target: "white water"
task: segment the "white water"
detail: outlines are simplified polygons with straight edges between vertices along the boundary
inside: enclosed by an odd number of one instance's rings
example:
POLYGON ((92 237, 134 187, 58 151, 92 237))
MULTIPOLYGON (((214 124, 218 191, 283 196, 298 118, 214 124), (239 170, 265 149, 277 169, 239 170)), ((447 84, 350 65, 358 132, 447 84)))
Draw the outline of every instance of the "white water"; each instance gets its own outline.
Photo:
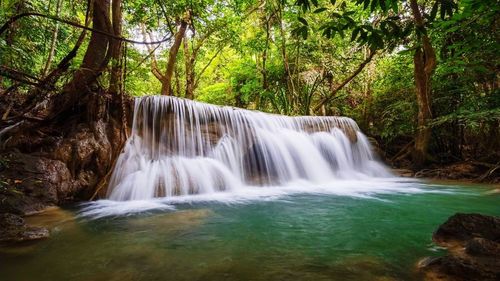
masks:
POLYGON ((363 193, 386 192, 392 187, 377 184, 382 179, 393 181, 391 173, 374 158, 369 142, 352 119, 344 117, 289 117, 227 107, 222 107, 166 96, 150 96, 136 99, 132 133, 115 167, 108 190, 108 199, 113 201, 146 200, 160 197, 170 201, 195 195, 201 198, 223 198, 230 194, 240 197, 267 194, 278 194, 297 191, 324 192, 327 188, 329 193, 347 194, 358 191, 363 193))

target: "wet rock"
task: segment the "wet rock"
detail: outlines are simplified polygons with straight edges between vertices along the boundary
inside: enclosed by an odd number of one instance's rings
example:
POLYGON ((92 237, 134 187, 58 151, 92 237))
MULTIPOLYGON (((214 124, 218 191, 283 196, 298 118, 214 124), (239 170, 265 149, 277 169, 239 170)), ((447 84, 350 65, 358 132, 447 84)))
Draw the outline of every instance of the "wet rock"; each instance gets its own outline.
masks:
POLYGON ((0 196, 4 200, 0 201, 0 211, 22 214, 27 214, 39 211, 46 206, 56 204, 61 201, 68 193, 72 192, 72 188, 73 184, 70 172, 65 164, 58 160, 49 159, 38 155, 14 152, 4 156, 9 161, 9 168, 4 171, 0 172, 0 177, 5 184, 4 189, 0 196), (26 208, 32 205, 32 207, 26 208))
POLYGON ((470 255, 477 256, 495 256, 500 257, 500 243, 495 242, 487 239, 481 238, 477 238, 477 237, 468 241, 465 246, 466 253, 470 255))
POLYGON ((437 258, 426 267, 427 272, 425 280, 443 280, 466 281, 492 281, 497 280, 497 273, 496 273, 475 260, 467 258, 460 257, 453 255, 448 255, 448 256, 437 258))
POLYGON ((0 214, 0 242, 18 242, 35 240, 44 239, 49 237, 49 232, 46 228, 29 226, 27 225, 22 217, 9 213, 0 214))
POLYGON ((439 245, 447 248, 448 254, 442 257, 425 259, 419 263, 419 267, 423 271, 426 280, 487 281, 500 280, 500 218, 496 217, 477 214, 462 214, 458 213, 451 217, 443 224, 438 229, 433 236, 433 241, 439 245))
POLYGON ((89 123, 79 123, 60 136, 51 138, 55 140, 42 147, 36 146, 35 152, 12 149, 5 150, 0 155, 2 166, 0 170, 0 213, 6 212, 24 215, 38 212, 48 206, 59 205, 69 202, 89 199, 94 193, 97 185, 107 174, 113 162, 114 157, 118 156, 123 140, 119 124, 111 120, 107 122, 100 120, 89 123))
POLYGON ((475 237, 483 238, 494 241, 500 242, 500 218, 478 214, 467 214, 457 213, 448 219, 445 223, 440 226, 433 236, 433 240, 437 243, 458 242, 465 242, 475 237))
POLYGON ((397 175, 404 177, 413 177, 415 173, 412 170, 408 169, 392 169, 392 172, 397 175))

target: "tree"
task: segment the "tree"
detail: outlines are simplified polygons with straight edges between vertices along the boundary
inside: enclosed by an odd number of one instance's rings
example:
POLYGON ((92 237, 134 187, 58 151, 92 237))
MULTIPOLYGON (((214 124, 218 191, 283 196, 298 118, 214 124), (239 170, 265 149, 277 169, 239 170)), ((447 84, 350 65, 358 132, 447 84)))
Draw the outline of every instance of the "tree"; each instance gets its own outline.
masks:
MULTIPOLYGON (((369 10, 368 19, 363 20, 372 22, 371 26, 362 21, 355 22, 349 15, 355 14, 355 10, 346 11, 344 2, 343 13, 332 12, 333 20, 328 21, 322 26, 323 34, 329 38, 338 34, 342 36, 346 30, 352 30, 351 41, 357 40, 360 44, 365 44, 370 46, 372 53, 360 66, 337 87, 333 88, 332 93, 336 93, 357 75, 372 58, 375 50, 384 48, 389 51, 399 44, 407 44, 411 29, 413 30, 416 38, 413 42, 414 54, 414 76, 416 88, 416 95, 418 108, 417 129, 415 136, 415 143, 413 151, 413 163, 415 168, 419 170, 426 161, 431 129, 429 123, 432 118, 432 109, 431 86, 432 74, 436 67, 436 56, 427 32, 427 24, 434 19, 439 8, 441 12, 441 18, 444 19, 447 15, 451 16, 456 5, 450 0, 436 1, 432 7, 431 13, 425 22, 422 11, 416 0, 409 0, 409 8, 412 18, 413 26, 408 25, 408 20, 405 13, 399 9, 399 4, 397 0, 384 1, 372 0, 357 0, 356 4, 362 6, 364 10, 369 10)), ((310 10, 313 5, 318 6, 318 1, 298 0, 297 4, 305 11, 310 10)), ((302 18, 298 18, 304 25, 295 31, 307 38, 307 22, 302 18)), ((317 13, 327 12, 327 8, 321 7, 314 11, 317 13)), ((328 102, 329 98, 321 100, 320 105, 328 102)), ((331 5, 335 7, 336 1, 332 0, 331 5)))
POLYGON ((431 130, 429 123, 432 118, 431 78, 436 66, 436 55, 428 36, 421 10, 416 0, 410 0, 410 5, 413 18, 417 32, 417 37, 419 40, 415 49, 414 58, 414 71, 418 112, 417 132, 415 139, 415 145, 413 153, 413 163, 416 169, 422 168, 426 160, 431 130))

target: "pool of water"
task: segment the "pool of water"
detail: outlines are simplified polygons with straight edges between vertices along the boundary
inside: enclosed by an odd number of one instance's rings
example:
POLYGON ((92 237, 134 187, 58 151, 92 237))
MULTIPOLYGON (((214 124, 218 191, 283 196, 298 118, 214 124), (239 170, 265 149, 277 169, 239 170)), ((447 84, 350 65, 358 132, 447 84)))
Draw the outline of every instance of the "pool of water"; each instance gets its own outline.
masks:
MULTIPOLYGON (((500 216, 500 194, 491 192, 493 186, 467 186, 452 184, 405 183, 402 189, 375 193, 362 191, 355 194, 320 192, 309 193, 299 192, 266 193, 246 199, 222 200, 223 197, 210 200, 186 200, 154 202, 147 208, 123 207, 104 201, 86 207, 74 206, 28 219, 30 223, 50 226, 51 238, 42 242, 0 247, 0 279, 4 281, 17 280, 278 280, 419 280, 415 265, 422 257, 440 255, 444 252, 431 244, 431 233, 450 216, 457 212, 474 212, 500 216), (404 192, 405 187, 412 192, 404 192)), ((148 205, 140 201, 135 207, 148 205)))

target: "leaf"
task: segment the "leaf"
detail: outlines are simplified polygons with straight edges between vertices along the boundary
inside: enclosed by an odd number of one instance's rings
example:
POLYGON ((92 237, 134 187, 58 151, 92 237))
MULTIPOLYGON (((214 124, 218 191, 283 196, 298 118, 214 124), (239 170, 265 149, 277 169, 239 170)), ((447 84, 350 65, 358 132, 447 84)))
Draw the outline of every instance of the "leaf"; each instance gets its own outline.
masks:
POLYGON ((454 3, 451 1, 445 1, 447 2, 446 9, 448 16, 451 17, 453 16, 453 9, 454 3))
POLYGON ((355 26, 356 22, 350 17, 346 16, 344 16, 344 18, 348 23, 348 25, 355 26))
POLYGON ((365 10, 369 7, 370 3, 370 0, 364 0, 364 4, 363 9, 365 10))
POLYGON ((399 9, 398 4, 398 0, 390 0, 391 2, 391 7, 393 11, 393 12, 398 13, 399 9))
POLYGON ((370 9, 372 12, 376 10, 378 2, 378 0, 372 0, 371 4, 370 9))
POLYGON ((331 38, 331 32, 330 28, 326 28, 325 30, 324 28, 322 35, 327 38, 331 38))
POLYGON ((377 32, 373 32, 371 38, 372 38, 372 42, 375 47, 379 49, 382 49, 384 47, 384 43, 382 38, 377 32))
POLYGON ((339 29, 338 31, 342 39, 345 37, 345 34, 343 29, 339 29))
POLYGON ((360 36, 359 40, 361 43, 366 42, 367 38, 367 32, 361 29, 360 30, 360 36))
POLYGON ((446 16, 445 3, 444 1, 441 1, 440 17, 444 20, 445 16, 446 16))
POLYGON ((336 0, 330 0, 331 5, 334 6, 335 6, 336 0))
POLYGON ((327 10, 327 8, 323 7, 317 9, 312 13, 319 13, 323 12, 327 10))
POLYGON ((302 17, 298 17, 298 19, 303 25, 308 26, 308 22, 303 18, 302 17))
POLYGON ((380 6, 385 13, 387 11, 386 0, 380 0, 380 6))
POLYGON ((308 37, 308 30, 309 29, 305 28, 302 33, 302 37, 305 41, 308 37))
POLYGON ((430 20, 433 21, 436 17, 438 9, 438 5, 439 3, 440 2, 436 1, 433 6, 430 14, 430 20))
POLYGON ((361 28, 357 27, 359 28, 355 28, 352 32, 351 38, 351 42, 355 41, 357 36, 358 36, 359 33, 361 28))
POLYGON ((332 12, 330 16, 333 18, 341 18, 342 17, 339 13, 335 12, 332 12))

